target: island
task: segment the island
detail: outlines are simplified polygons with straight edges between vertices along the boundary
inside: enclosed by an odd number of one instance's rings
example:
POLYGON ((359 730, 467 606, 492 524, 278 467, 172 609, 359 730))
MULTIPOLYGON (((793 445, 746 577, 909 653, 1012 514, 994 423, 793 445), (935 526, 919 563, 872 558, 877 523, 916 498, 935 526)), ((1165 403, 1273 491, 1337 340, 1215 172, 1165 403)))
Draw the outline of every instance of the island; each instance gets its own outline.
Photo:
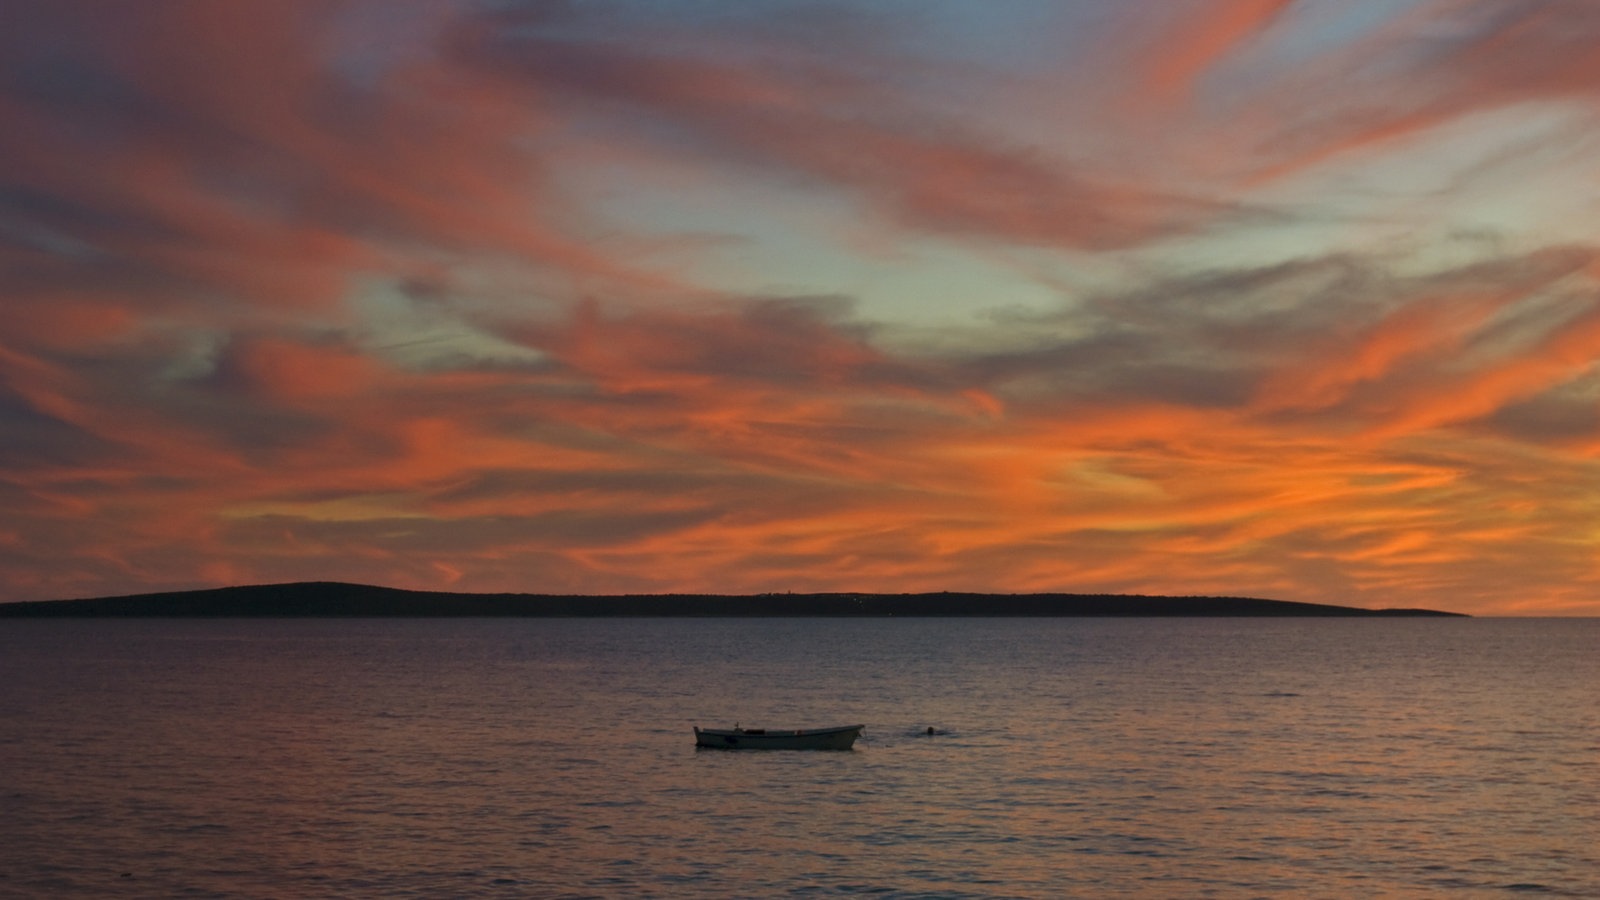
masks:
POLYGON ((69 600, 0 603, 0 618, 119 617, 872 617, 1306 617, 1461 616, 1465 614, 1422 609, 1376 609, 1241 597, 1124 595, 1120 594, 931 592, 927 593, 882 593, 644 594, 588 595, 504 593, 494 594, 417 591, 339 582, 308 582, 230 587, 69 600))

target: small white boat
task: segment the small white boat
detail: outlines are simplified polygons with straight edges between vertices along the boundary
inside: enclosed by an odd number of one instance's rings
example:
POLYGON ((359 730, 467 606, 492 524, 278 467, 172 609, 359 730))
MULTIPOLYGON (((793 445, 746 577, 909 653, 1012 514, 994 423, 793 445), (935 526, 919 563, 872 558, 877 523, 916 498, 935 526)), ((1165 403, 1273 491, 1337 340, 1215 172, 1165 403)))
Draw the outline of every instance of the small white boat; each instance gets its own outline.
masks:
POLYGON ((865 725, 854 725, 808 729, 745 729, 737 726, 732 729, 708 729, 694 728, 697 747, 724 749, 817 750, 850 750, 865 725))

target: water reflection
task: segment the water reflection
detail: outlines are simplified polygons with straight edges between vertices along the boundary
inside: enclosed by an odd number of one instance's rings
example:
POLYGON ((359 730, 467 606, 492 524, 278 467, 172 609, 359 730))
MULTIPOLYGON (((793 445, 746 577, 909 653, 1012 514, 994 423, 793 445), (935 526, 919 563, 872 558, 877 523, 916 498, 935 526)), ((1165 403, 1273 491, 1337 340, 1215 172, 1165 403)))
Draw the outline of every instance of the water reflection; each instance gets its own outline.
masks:
POLYGON ((494 895, 730 892, 753 895, 877 889, 957 895, 1055 896, 1075 890, 1140 895, 1465 892, 1534 885, 1578 895, 1600 893, 1593 700, 1595 623, 1267 621, 577 621, 13 623, 1 631, 0 829, 10 837, 0 887, 25 893, 190 892, 269 896, 310 893, 494 895), (853 753, 694 753, 692 723, 868 723, 853 753))

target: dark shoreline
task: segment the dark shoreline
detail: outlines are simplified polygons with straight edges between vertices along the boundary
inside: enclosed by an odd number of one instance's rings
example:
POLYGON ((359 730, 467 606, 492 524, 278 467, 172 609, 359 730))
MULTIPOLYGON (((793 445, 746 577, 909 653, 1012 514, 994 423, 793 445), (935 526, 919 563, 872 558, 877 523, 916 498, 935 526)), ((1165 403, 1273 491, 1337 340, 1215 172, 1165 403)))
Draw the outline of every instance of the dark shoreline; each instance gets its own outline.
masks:
POLYGON ((1239 597, 1199 597, 1047 593, 796 593, 737 595, 691 594, 561 595, 545 594, 480 594, 414 591, 336 582, 312 582, 142 594, 86 599, 0 604, 0 618, 161 617, 249 618, 286 617, 544 617, 1040 617, 1461 617, 1465 614, 1421 609, 1374 609, 1239 597))

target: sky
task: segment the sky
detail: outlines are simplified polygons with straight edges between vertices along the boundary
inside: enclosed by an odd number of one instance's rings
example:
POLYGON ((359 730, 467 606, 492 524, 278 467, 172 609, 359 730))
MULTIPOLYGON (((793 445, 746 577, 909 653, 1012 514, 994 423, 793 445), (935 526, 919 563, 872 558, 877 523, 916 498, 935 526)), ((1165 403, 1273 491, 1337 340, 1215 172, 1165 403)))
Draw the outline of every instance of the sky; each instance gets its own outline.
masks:
POLYGON ((1600 4, 1584 0, 895 0, 811 3, 464 0, 9 0, 0 6, 0 602, 261 583, 339 579, 417 589, 496 592, 1043 591, 1237 595, 1372 607, 1421 606, 1488 615, 1600 615, 1600 4))

